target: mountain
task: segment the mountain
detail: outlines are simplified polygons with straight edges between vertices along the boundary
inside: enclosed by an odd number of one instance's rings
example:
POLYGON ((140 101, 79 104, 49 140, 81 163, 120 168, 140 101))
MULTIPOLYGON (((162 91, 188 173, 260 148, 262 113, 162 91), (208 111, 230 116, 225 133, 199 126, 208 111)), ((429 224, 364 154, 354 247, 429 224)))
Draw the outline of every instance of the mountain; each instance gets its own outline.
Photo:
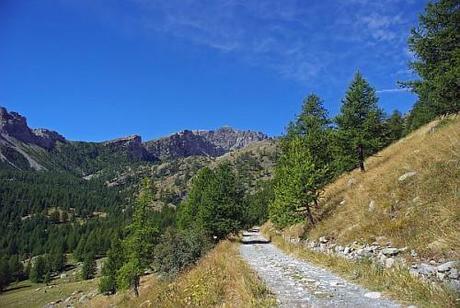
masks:
POLYGON ((233 150, 240 149, 252 143, 269 138, 265 134, 258 132, 237 130, 226 127, 215 130, 205 131, 196 131, 186 130, 155 140, 143 142, 140 136, 135 135, 102 142, 78 142, 66 140, 63 136, 56 132, 45 129, 31 129, 28 125, 25 117, 15 112, 8 112, 6 108, 0 106, 0 165, 16 169, 25 170, 29 169, 40 170, 68 171, 84 176, 98 172, 106 168, 112 169, 134 164, 153 163, 159 160, 168 160, 193 156, 219 157, 233 150))
POLYGON ((168 159, 181 157, 196 156, 194 155, 217 157, 234 150, 240 149, 252 143, 268 139, 268 136, 260 132, 248 131, 242 131, 227 127, 223 127, 216 130, 196 130, 194 131, 186 130, 152 141, 146 142, 146 147, 150 153, 163 159, 168 159))

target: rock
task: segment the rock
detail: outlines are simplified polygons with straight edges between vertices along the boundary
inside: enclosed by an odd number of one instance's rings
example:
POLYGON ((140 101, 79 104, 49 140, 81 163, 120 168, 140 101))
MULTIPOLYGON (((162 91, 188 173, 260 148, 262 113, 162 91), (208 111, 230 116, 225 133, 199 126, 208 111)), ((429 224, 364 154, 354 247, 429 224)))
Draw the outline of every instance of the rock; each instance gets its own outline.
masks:
POLYGON ((398 179, 399 182, 403 182, 412 177, 416 175, 418 173, 415 171, 410 171, 412 172, 408 172, 400 176, 398 179))
POLYGON ((428 262, 432 265, 436 265, 436 261, 435 260, 431 260, 428 262))
POLYGON ((79 302, 81 303, 85 302, 88 298, 87 295, 84 295, 79 298, 79 302))
POLYGON ((325 236, 321 236, 319 239, 320 242, 323 243, 327 243, 329 241, 325 236))
POLYGON ((36 288, 35 291, 37 292, 41 290, 41 288, 36 288))
POLYGON ((216 157, 224 154, 232 150, 243 148, 251 143, 264 140, 269 138, 264 134, 259 132, 249 131, 241 131, 227 127, 223 127, 214 131, 199 130, 193 131, 189 130, 185 130, 160 139, 146 142, 145 146, 148 152, 156 157, 163 159, 183 157, 187 157, 195 155, 216 157))
POLYGON ((437 274, 436 272, 436 277, 440 280, 444 280, 444 279, 446 276, 446 274, 442 272, 438 272, 437 274))
POLYGON ((346 202, 347 201, 343 200, 340 202, 341 207, 342 206, 346 204, 346 202))
POLYGON ((450 280, 446 282, 446 285, 451 289, 457 293, 459 293, 460 291, 460 281, 458 280, 450 280))
POLYGON ((71 296, 74 296, 82 292, 81 290, 77 290, 73 292, 72 292, 71 296))
POLYGON ((67 274, 63 273, 60 275, 61 280, 62 279, 63 279, 67 278, 67 274))
POLYGON ((368 298, 374 299, 378 299, 381 298, 381 293, 379 292, 367 292, 369 293, 365 293, 364 296, 368 298))
POLYGON ((436 271, 436 268, 433 266, 425 263, 421 263, 418 267, 417 271, 421 274, 426 275, 424 276, 429 276, 433 275, 436 271))
POLYGON ((373 200, 371 200, 368 206, 368 211, 370 212, 374 211, 375 207, 375 201, 373 200))
POLYGON ((442 264, 437 267, 437 271, 440 272, 446 272, 450 270, 451 269, 456 267, 458 262, 454 261, 450 261, 442 264))
POLYGON ((344 286, 344 283, 339 281, 331 281, 329 284, 332 286, 344 286))
POLYGON ((393 267, 395 263, 395 259, 393 258, 387 258, 385 261, 385 267, 387 268, 391 268, 393 267))
POLYGON ((394 248, 390 247, 389 248, 385 248, 382 250, 382 254, 386 255, 387 256, 393 256, 398 254, 399 253, 399 249, 398 248, 394 248))
POLYGON ((411 250, 411 256, 415 258, 415 257, 419 256, 418 255, 415 250, 411 250))
POLYGON ((351 248, 347 246, 346 246, 343 251, 343 252, 345 255, 350 253, 351 252, 351 248))
POLYGON ((459 279, 460 276, 459 273, 458 269, 454 268, 452 268, 449 273, 448 277, 452 279, 459 279))

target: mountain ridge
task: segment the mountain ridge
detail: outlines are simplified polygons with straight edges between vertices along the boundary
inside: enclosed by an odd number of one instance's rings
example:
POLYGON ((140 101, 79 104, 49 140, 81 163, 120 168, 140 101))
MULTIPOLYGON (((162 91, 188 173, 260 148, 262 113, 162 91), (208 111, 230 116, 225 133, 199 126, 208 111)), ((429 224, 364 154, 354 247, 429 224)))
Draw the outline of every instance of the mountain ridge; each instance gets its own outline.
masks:
MULTIPOLYGON (((219 157, 233 150, 244 148, 249 144, 269 138, 265 133, 246 130, 240 130, 228 127, 224 127, 213 130, 183 130, 164 137, 143 142, 141 136, 133 135, 100 142, 70 141, 57 132, 43 128, 33 129, 28 126, 26 117, 14 111, 9 111, 4 107, 0 106, 0 162, 18 169, 25 169, 46 170, 55 167, 46 167, 45 165, 56 165, 47 163, 63 149, 70 151, 75 150, 85 160, 96 160, 102 155, 106 161, 110 161, 110 156, 123 156, 126 162, 150 162, 195 156, 202 156, 219 157)), ((79 165, 81 158, 75 158, 74 164, 79 165)))

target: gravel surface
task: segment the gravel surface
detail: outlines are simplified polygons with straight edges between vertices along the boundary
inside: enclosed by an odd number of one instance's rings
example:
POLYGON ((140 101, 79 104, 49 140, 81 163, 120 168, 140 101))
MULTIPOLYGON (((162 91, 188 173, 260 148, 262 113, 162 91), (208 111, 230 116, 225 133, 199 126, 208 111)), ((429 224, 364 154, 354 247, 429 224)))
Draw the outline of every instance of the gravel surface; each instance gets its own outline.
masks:
POLYGON ((325 270, 304 261, 299 260, 286 254, 263 238, 256 229, 251 232, 245 232, 243 238, 240 252, 244 260, 254 269, 269 288, 276 296, 280 307, 400 307, 400 305, 390 300, 382 298, 380 292, 372 292, 355 284, 349 282, 325 270))

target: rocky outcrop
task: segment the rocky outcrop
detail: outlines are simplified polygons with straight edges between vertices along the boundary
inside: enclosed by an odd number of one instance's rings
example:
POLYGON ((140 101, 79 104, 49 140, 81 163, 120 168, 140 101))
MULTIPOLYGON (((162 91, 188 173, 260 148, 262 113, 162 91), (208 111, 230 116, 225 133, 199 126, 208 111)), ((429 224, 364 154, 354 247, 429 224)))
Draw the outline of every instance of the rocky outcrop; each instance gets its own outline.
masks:
POLYGON ((6 137, 10 137, 22 142, 29 144, 34 144, 48 150, 52 149, 57 142, 66 142, 65 138, 56 132, 45 129, 37 129, 33 130, 28 127, 27 123, 27 119, 23 116, 16 112, 8 112, 6 108, 0 106, 0 134, 6 137))
POLYGON ((215 157, 220 156, 230 151, 242 148, 254 142, 260 141, 269 138, 265 135, 258 132, 236 130, 231 128, 225 127, 214 131, 210 131, 196 130, 197 131, 186 130, 173 134, 167 137, 162 138, 145 143, 147 150, 152 154, 162 159, 168 159, 182 157, 194 156, 198 155, 215 157))
POLYGON ((152 154, 162 159, 167 159, 192 156, 210 156, 214 157, 222 155, 226 152, 224 149, 213 144, 207 140, 202 136, 196 134, 188 129, 163 138, 148 142, 145 144, 148 151, 152 154))
POLYGON ((229 151, 242 148, 254 142, 265 140, 269 137, 261 132, 249 131, 244 131, 238 130, 228 127, 224 127, 216 130, 204 131, 194 131, 195 134, 202 136, 207 140, 216 146, 222 148, 226 151, 229 151))
POLYGON ((128 154, 132 158, 140 160, 152 161, 157 159, 156 156, 148 152, 145 147, 140 136, 136 135, 131 135, 133 136, 124 137, 104 142, 104 146, 115 152, 123 152, 128 154))

